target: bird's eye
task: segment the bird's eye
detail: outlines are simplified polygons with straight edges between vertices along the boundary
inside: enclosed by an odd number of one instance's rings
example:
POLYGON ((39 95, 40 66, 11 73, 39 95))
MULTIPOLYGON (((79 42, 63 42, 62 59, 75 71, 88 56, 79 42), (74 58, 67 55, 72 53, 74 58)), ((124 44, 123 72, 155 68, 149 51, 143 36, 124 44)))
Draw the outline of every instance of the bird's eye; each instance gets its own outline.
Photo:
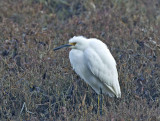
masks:
POLYGON ((69 43, 70 45, 75 46, 76 44, 76 42, 72 43, 69 43))

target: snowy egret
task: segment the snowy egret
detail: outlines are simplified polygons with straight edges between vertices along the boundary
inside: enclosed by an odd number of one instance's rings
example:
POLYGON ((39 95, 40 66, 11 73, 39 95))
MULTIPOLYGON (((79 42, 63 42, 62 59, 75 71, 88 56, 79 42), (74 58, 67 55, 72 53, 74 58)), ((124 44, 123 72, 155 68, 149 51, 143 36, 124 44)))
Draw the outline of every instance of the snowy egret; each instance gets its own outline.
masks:
POLYGON ((63 45, 54 49, 55 51, 64 47, 68 47, 72 48, 72 49, 69 54, 69 58, 72 66, 76 73, 87 83, 94 89, 97 94, 100 94, 100 89, 102 89, 102 93, 104 94, 108 94, 110 97, 114 97, 115 96, 119 98, 121 97, 121 93, 118 79, 118 75, 116 67, 116 62, 106 45, 101 41, 95 38, 92 38, 88 39, 82 36, 75 36, 69 40, 69 44, 63 45))
POLYGON ((82 36, 75 36, 69 40, 69 44, 63 45, 54 49, 55 50, 61 49, 61 48, 65 47, 69 47, 72 49, 69 54, 70 63, 77 74, 87 83, 94 89, 97 94, 106 94, 112 97, 117 96, 115 97, 119 98, 121 97, 120 84, 119 86, 118 76, 115 59, 114 59, 106 45, 101 41, 95 38, 92 38, 88 39, 82 36))

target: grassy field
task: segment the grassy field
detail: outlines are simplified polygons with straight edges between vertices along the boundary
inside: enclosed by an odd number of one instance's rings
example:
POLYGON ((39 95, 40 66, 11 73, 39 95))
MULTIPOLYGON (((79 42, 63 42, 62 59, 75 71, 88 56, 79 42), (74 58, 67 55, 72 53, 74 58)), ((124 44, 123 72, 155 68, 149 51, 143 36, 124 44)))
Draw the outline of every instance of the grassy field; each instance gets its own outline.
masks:
POLYGON ((0 5, 0 120, 5 121, 21 121, 53 121, 64 120, 68 121, 75 120, 81 121, 85 120, 90 121, 100 120, 111 121, 160 121, 160 1, 158 0, 107 0, 65 0, 14 0, 1 0, 0 5), (68 57, 69 49, 64 49, 54 52, 53 48, 66 43, 75 35, 82 35, 88 38, 93 37, 101 39, 108 46, 116 60, 122 94, 122 99, 110 98, 104 94, 103 113, 101 117, 97 110, 97 94, 72 70, 68 57))

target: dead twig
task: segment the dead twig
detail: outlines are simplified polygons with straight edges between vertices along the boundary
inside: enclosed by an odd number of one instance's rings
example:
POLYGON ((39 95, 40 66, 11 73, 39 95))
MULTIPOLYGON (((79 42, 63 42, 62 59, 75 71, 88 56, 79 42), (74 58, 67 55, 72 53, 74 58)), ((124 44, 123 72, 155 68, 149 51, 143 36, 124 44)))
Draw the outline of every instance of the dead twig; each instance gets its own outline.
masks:
POLYGON ((34 114, 34 113, 28 110, 25 102, 24 102, 20 112, 20 116, 21 114, 25 107, 25 110, 27 113, 34 114))

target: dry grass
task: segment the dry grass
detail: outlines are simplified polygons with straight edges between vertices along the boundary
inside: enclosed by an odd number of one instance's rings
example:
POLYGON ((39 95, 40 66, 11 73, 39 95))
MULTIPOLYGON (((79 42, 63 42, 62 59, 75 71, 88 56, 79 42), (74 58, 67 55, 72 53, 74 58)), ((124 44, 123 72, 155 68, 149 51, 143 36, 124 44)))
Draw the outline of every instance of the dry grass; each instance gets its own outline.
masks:
POLYGON ((89 120, 126 121, 135 120, 151 121, 160 120, 160 45, 160 2, 155 0, 142 1, 102 0, 103 1, 93 0, 82 1, 75 0, 73 3, 69 0, 67 2, 52 0, 54 1, 36 0, 37 1, 29 0, 18 0, 14 2, 10 0, 0 1, 0 89, 0 120, 49 120, 89 120), (103 110, 104 114, 100 117, 97 113, 97 94, 77 76, 71 68, 68 57, 69 49, 64 49, 57 52, 53 52, 53 48, 65 43, 75 35, 82 35, 88 37, 95 37, 100 39, 107 44, 116 60, 119 74, 119 78, 122 92, 122 99, 115 99, 104 96, 103 110))

